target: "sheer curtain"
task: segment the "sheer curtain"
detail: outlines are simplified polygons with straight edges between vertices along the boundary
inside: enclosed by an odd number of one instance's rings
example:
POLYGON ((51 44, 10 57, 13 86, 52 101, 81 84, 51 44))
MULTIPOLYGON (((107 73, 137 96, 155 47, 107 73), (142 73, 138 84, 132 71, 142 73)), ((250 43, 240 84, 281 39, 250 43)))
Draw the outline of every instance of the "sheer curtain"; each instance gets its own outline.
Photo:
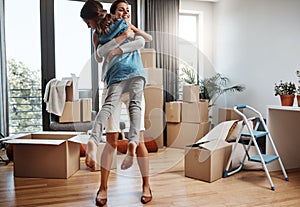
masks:
POLYGON ((178 69, 179 65, 178 56, 178 33, 179 11, 179 0, 145 0, 145 30, 153 35, 153 41, 147 46, 155 49, 157 53, 156 57, 157 61, 157 68, 163 68, 164 88, 164 95, 165 101, 172 101, 177 99, 178 95, 178 69))
POLYGON ((0 132, 5 136, 9 135, 8 128, 8 92, 7 75, 6 58, 5 54, 6 54, 5 50, 5 46, 4 17, 4 1, 2 0, 0 2, 0 54, 0 132))

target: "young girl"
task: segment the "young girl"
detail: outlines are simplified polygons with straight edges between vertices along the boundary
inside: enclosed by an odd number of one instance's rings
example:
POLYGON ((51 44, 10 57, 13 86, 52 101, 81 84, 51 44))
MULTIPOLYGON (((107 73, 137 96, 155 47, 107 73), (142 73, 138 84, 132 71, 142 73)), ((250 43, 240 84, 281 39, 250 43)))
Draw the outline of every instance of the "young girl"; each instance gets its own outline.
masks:
MULTIPOLYGON (((94 142, 88 142, 97 146, 101 140, 102 133, 105 123, 119 101, 120 97, 123 93, 129 92, 129 110, 130 122, 128 152, 129 155, 134 155, 135 150, 139 142, 139 138, 141 111, 141 103, 145 81, 145 77, 142 62, 138 50, 130 53, 125 53, 111 57, 111 59, 106 59, 103 72, 104 78, 107 85, 107 96, 101 110, 97 115, 92 131, 90 140, 94 142)), ((84 5, 81 11, 81 16, 86 23, 91 28, 95 28, 99 38, 98 39, 99 44, 104 44, 127 30, 128 26, 126 21, 122 19, 117 19, 113 16, 106 13, 102 6, 98 1, 88 0, 84 5)), ((124 161, 125 165, 125 169, 132 164, 132 157, 126 156, 124 161)), ((95 153, 97 150, 91 150, 95 153)), ((126 40, 125 43, 130 40, 126 40)))

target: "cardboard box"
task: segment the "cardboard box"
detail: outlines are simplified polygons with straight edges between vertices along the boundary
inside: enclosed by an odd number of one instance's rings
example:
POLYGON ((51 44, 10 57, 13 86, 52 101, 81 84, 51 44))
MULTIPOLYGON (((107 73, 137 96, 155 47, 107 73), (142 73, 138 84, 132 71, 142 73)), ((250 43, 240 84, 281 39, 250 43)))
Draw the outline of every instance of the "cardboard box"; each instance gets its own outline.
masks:
POLYGON ((78 81, 79 77, 77 77, 73 74, 72 73, 72 77, 63 77, 62 80, 68 80, 66 87, 66 101, 78 101, 79 99, 79 98, 78 81))
POLYGON ((158 148, 162 148, 164 145, 164 143, 163 142, 165 125, 163 121, 163 116, 162 114, 159 116, 152 116, 148 118, 145 118, 145 123, 144 121, 145 127, 145 131, 144 136, 146 137, 150 137, 154 138, 157 144, 158 148))
POLYGON ((145 68, 146 78, 146 85, 163 85, 163 69, 157 68, 145 68))
POLYGON ((68 178, 80 169, 80 143, 73 138, 81 133, 73 132, 49 132, 45 131, 43 132, 38 132, 30 134, 23 134, 17 136, 13 139, 6 142, 13 145, 14 169, 14 177, 20 177, 45 178, 68 178))
POLYGON ((197 102, 199 101, 199 97, 200 89, 199 85, 184 85, 183 88, 183 101, 186 102, 197 102))
MULTIPOLYGON (((242 120, 242 117, 237 113, 232 109, 234 108, 219 108, 218 115, 218 123, 225 122, 223 121, 238 120, 242 120)), ((239 111, 243 112, 243 109, 239 109, 239 111)))
POLYGON ((80 116, 81 115, 80 110, 80 102, 79 100, 77 101, 69 102, 65 102, 65 104, 64 109, 62 114, 59 118, 59 123, 77 122, 79 122, 81 121, 80 116))
POLYGON ((201 100, 198 102, 191 103, 185 102, 183 102, 182 105, 182 122, 192 123, 196 123, 207 122, 208 120, 208 101, 206 100, 201 100))
POLYGON ((230 156, 231 155, 232 145, 223 140, 214 140, 207 143, 202 144, 198 147, 185 147, 185 164, 184 162, 185 176, 188 177, 198 179, 203 181, 212 182, 219 179, 223 177, 223 173, 225 169, 230 156))
POLYGON ((181 121, 181 114, 182 102, 180 101, 176 101, 174 102, 166 102, 165 104, 166 120, 167 122, 172 123, 180 123, 181 121))
MULTIPOLYGON (((101 165, 100 160, 101 162, 101 156, 105 146, 105 143, 100 143, 97 149, 96 162, 96 166, 95 170, 99 171, 100 169, 101 171, 101 165)), ((77 136, 73 138, 78 142, 86 146, 90 137, 91 136, 86 134, 77 135, 77 136)), ((114 152, 113 160, 112 164, 111 169, 116 169, 117 167, 117 151, 114 152)))
POLYGON ((163 92, 162 85, 153 85, 149 86, 146 86, 144 90, 145 104, 145 118, 150 118, 150 116, 155 116, 155 114, 158 114, 159 117, 163 112, 163 92), (159 112, 160 110, 160 114, 159 112))
POLYGON ((90 98, 83 98, 85 99, 80 99, 81 107, 81 122, 90 122, 92 119, 92 99, 90 98))
POLYGON ((151 48, 142 48, 144 49, 140 49, 140 52, 142 61, 144 68, 156 68, 156 53, 155 49, 151 48))
POLYGON ((188 144, 196 142, 204 136, 209 132, 211 123, 210 122, 194 123, 178 123, 180 124, 172 123, 167 123, 167 146, 169 147, 183 149, 188 144))

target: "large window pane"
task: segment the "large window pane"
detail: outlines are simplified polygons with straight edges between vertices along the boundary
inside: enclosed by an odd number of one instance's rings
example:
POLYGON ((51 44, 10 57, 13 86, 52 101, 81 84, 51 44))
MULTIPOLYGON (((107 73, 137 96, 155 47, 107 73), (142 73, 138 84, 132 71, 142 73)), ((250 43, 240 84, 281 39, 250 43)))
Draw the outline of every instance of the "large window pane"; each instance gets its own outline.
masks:
POLYGON ((179 17, 179 37, 180 37, 188 41, 195 43, 197 42, 198 29, 197 20, 197 16, 195 15, 188 15, 180 14, 179 17))
POLYGON ((6 43, 7 61, 9 90, 9 128, 10 134, 39 131, 42 130, 42 123, 41 80, 40 76, 41 76, 40 31, 40 0, 5 0, 5 29, 6 43))
POLYGON ((79 79, 79 89, 91 89, 91 65, 90 61, 91 55, 91 32, 80 17, 80 11, 84 3, 79 1, 59 0, 55 0, 55 9, 54 13, 55 17, 55 50, 56 72, 56 78, 60 79, 63 77, 70 77, 73 72, 79 79))
POLYGON ((180 36, 179 45, 179 56, 182 61, 181 65, 183 64, 188 67, 190 67, 196 70, 198 66, 198 60, 197 62, 198 56, 198 37, 199 33, 197 20, 198 16, 197 15, 187 14, 180 14, 179 17, 179 38, 180 36))
POLYGON ((179 99, 182 95, 182 88, 183 84, 194 84, 198 82, 199 60, 198 61, 199 53, 199 25, 198 21, 199 16, 194 14, 189 14, 181 13, 179 16, 179 56, 180 60, 179 71, 179 75, 182 80, 179 84, 179 99))

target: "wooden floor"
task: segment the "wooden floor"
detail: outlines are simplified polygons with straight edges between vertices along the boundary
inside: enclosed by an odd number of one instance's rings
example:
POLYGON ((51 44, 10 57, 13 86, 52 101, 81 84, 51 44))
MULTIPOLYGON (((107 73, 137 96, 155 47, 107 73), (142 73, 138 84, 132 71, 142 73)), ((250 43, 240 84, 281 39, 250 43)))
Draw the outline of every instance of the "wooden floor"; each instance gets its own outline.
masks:
MULTIPOLYGON (((263 171, 242 171, 227 178, 218 180, 212 183, 208 183, 185 177, 183 169, 183 151, 175 149, 168 148, 157 153, 150 153, 151 181, 153 200, 145 206, 167 207, 172 206, 212 206, 216 207, 221 206, 300 206, 300 169, 287 170, 290 181, 284 181, 281 172, 272 172, 271 176, 276 189, 275 192, 271 190, 267 179, 263 171)), ((95 194, 99 186, 99 172, 90 172, 85 168, 83 158, 81 164, 81 169, 68 179, 15 178, 13 175, 13 163, 0 166, 0 206, 6 207, 11 206, 70 206, 74 207, 78 206, 82 207, 95 206, 95 194)), ((111 172, 109 183, 109 194, 107 206, 113 207, 126 206, 134 207, 143 206, 140 202, 141 190, 141 183, 136 162, 130 170, 124 171, 118 170, 123 156, 118 154, 118 167, 111 172)))

